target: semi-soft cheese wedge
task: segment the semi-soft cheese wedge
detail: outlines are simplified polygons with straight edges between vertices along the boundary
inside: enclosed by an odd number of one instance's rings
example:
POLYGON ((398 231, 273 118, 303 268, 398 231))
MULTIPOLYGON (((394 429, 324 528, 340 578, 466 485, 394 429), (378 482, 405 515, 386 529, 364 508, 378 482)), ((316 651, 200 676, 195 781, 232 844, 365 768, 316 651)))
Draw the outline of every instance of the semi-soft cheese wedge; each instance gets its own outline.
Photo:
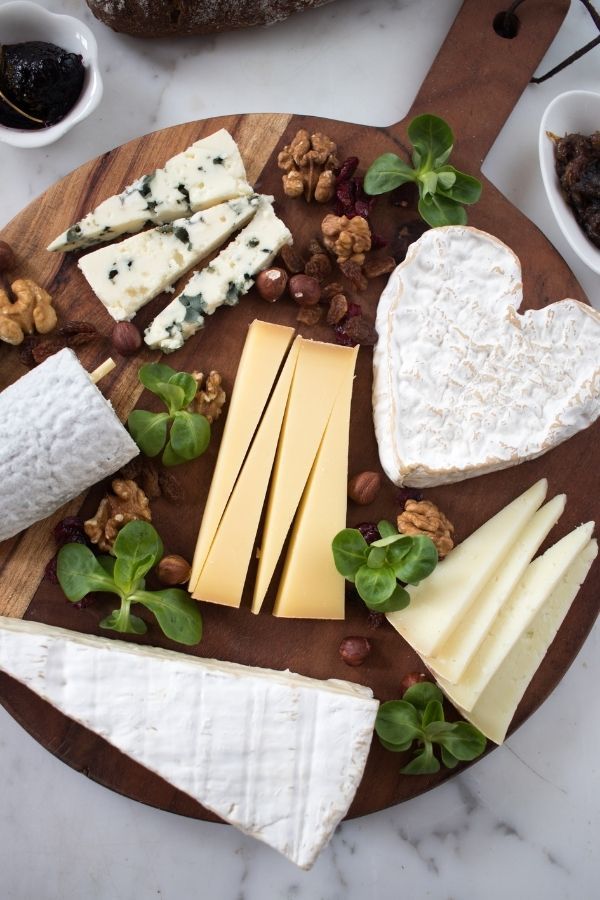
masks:
POLYGON ((252 193, 252 188, 247 184, 244 165, 235 142, 226 130, 222 129, 208 137, 200 140, 167 161, 164 167, 142 176, 118 195, 110 197, 55 239, 47 248, 51 251, 81 250, 101 242, 109 241, 125 233, 133 233, 142 229, 146 223, 166 223, 233 198, 252 193))
POLYGON ((328 619, 343 619, 345 615, 345 580, 335 567, 331 545, 336 534, 346 526, 349 434, 353 381, 349 378, 342 388, 334 406, 297 513, 274 608, 274 615, 281 617, 328 619))
POLYGON ((28 621, 0 618, 0 669, 72 718, 242 831, 270 845, 299 866, 309 868, 346 813, 361 780, 370 747, 378 704, 368 688, 342 681, 320 681, 291 673, 248 667, 120 641, 76 633, 28 621))
POLYGON ((267 492, 293 376, 302 339, 297 337, 290 351, 225 510, 200 575, 195 584, 192 595, 196 599, 236 607, 240 605, 249 564, 256 544, 258 528, 267 492))
POLYGON ((255 320, 249 327, 228 406, 226 422, 206 504, 203 514, 193 560, 189 585, 191 590, 195 587, 217 529, 285 356, 292 341, 294 328, 255 320))
POLYGON ((269 496, 264 529, 261 541, 258 571, 254 590, 252 611, 258 613, 261 607, 311 471, 328 421, 335 403, 348 381, 352 382, 358 347, 350 348, 309 341, 302 341, 279 444, 269 496))
POLYGON ((600 417, 600 311, 571 298, 519 313, 522 300, 521 266, 514 252, 495 237, 472 227, 459 225, 433 228, 410 246, 405 261, 394 270, 378 303, 376 325, 378 340, 374 353, 373 414, 382 467, 393 483, 420 486, 451 483, 497 470, 540 456, 600 417))
POLYGON ((425 663, 434 673, 452 683, 457 683, 491 627, 503 604, 509 597, 547 535, 558 520, 565 507, 566 495, 562 494, 555 497, 538 510, 522 530, 507 559, 496 571, 467 612, 444 643, 436 656, 426 658, 425 663))
POLYGON ((440 651, 448 637, 470 608, 486 583, 494 576, 517 540, 520 532, 545 499, 548 486, 547 479, 542 479, 509 504, 456 547, 438 565, 431 575, 418 585, 407 588, 412 600, 406 609, 387 614, 388 621, 422 657, 431 657, 440 651))
POLYGON ((570 566, 590 540, 594 526, 594 522, 588 522, 569 533, 529 565, 519 583, 496 617, 490 630, 458 683, 452 684, 441 677, 437 679, 440 686, 452 701, 465 710, 472 710, 490 680, 525 631, 529 629, 534 618, 563 577, 570 566))
POLYGON ((490 680, 471 711, 461 710, 463 716, 479 729, 490 739, 498 744, 502 743, 521 699, 554 639, 598 553, 597 541, 592 539, 578 555, 490 680))
POLYGON ((193 275, 182 291, 150 324, 145 333, 144 339, 147 345, 167 353, 180 348, 186 340, 203 327, 206 316, 210 316, 222 305, 233 306, 253 286, 256 274, 269 265, 284 245, 292 242, 290 231, 273 211, 272 198, 261 197, 258 209, 253 219, 222 252, 203 269, 193 275))
POLYGON ((95 294, 116 321, 130 320, 136 312, 227 240, 233 232, 244 225, 255 213, 260 201, 259 194, 232 200, 193 215, 125 239, 119 243, 98 249, 81 258, 78 265, 95 294))

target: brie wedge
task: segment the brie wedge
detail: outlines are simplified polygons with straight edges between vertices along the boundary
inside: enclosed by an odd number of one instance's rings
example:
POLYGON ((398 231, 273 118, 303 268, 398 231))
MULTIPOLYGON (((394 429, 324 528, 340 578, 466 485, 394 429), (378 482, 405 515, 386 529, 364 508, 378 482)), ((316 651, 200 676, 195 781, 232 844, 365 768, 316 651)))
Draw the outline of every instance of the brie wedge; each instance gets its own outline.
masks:
POLYGON ((521 266, 515 254, 497 238, 471 227, 451 226, 431 229, 410 247, 405 261, 393 272, 378 304, 376 327, 379 337, 374 356, 373 413, 381 463, 388 477, 396 484, 427 486, 455 482, 536 458, 594 422, 600 414, 600 312, 569 298, 535 311, 518 312, 522 301, 521 266))
POLYGON ((309 868, 347 811, 360 782, 368 756, 378 705, 369 688, 342 681, 320 681, 290 673, 243 666, 115 640, 80 634, 33 622, 0 617, 0 669, 72 718, 239 829, 278 850, 302 868, 309 868))

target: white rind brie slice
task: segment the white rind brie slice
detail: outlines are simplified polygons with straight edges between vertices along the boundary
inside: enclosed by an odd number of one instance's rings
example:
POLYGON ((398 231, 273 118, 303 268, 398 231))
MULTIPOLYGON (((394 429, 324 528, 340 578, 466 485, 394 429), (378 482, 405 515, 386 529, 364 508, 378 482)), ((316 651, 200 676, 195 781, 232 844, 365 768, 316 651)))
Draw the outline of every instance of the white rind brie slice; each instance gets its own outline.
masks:
POLYGON ((73 632, 28 621, 0 617, 0 669, 29 688, 69 717, 83 725, 239 829, 277 849, 300 867, 309 868, 347 811, 360 782, 368 756, 378 704, 368 688, 342 681, 319 681, 291 673, 249 667, 73 632))
POLYGON ((379 337, 374 354, 373 414, 381 464, 389 478, 396 484, 427 486, 455 482, 536 458, 594 422, 600 414, 600 312, 569 298, 540 309, 518 314, 522 301, 521 266, 515 254, 497 238, 468 226, 450 226, 431 229, 410 247, 405 261, 393 272, 378 304, 376 326, 379 337))

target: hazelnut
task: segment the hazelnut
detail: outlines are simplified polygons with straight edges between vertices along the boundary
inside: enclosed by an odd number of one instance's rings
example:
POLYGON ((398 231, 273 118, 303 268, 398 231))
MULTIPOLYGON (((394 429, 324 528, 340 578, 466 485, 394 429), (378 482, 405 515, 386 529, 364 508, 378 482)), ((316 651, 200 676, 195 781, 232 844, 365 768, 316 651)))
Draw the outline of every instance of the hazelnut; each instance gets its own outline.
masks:
POLYGON ((343 639, 339 647, 339 653, 342 659, 347 665, 356 666, 362 665, 371 651, 371 642, 366 638, 358 636, 350 636, 343 639))
POLYGON ((12 269, 15 264, 15 256, 13 251, 9 244, 3 241, 0 241, 0 271, 7 271, 12 269))
POLYGON ((189 579, 191 572, 191 566, 184 558, 178 555, 172 554, 162 558, 157 567, 157 575, 159 579, 163 584, 171 586, 186 583, 189 579))
POLYGON ((379 473, 366 471, 355 475, 350 478, 348 485, 348 495, 353 501, 359 505, 369 505, 376 499, 381 487, 381 476, 379 473))
POLYGON ((264 270, 257 275, 256 282, 256 287, 261 298, 269 302, 274 302, 281 297, 287 285, 288 279, 288 275, 283 269, 274 267, 264 270))
POLYGON ((111 335, 111 342, 116 352, 123 356, 127 356, 135 354, 142 347, 142 337, 138 329, 133 323, 127 322, 117 322, 113 328, 111 335))
POLYGON ((292 277, 289 282, 289 292, 291 297, 301 306, 314 306, 319 302, 321 294, 321 289, 319 283, 316 278, 302 274, 297 274, 292 277))
POLYGON ((402 695, 411 687, 422 682, 427 682, 432 680, 429 674, 420 672, 412 672, 404 676, 400 683, 400 687, 402 695))

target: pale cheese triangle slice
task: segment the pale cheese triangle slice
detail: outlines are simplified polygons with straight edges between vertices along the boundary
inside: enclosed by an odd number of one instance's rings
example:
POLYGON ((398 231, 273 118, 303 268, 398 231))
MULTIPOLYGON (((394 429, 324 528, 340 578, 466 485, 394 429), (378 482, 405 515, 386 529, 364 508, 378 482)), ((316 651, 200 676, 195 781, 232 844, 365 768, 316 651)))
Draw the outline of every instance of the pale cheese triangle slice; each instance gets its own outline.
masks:
POLYGON ((548 486, 547 479, 542 479, 509 504, 456 547, 449 554, 422 583, 407 588, 411 598, 410 604, 406 609, 387 614, 388 621, 422 657, 433 656, 439 651, 450 634, 469 609, 485 585, 499 568, 517 539, 519 533, 545 499, 548 486))
POLYGON ((226 422, 196 545, 189 584, 192 589, 197 581, 245 457, 294 334, 293 328, 256 320, 250 325, 238 367, 234 386, 228 406, 226 422))
POLYGON ((343 681, 321 681, 293 674, 198 658, 191 655, 82 634, 32 622, 0 617, 0 668, 70 717, 244 832, 273 847, 301 867, 309 868, 347 811, 360 783, 369 751, 378 704, 370 689, 343 681))
POLYGON ((253 598, 252 611, 258 613, 261 607, 304 490, 335 402, 343 386, 353 379, 358 347, 349 348, 331 344, 303 340, 301 346, 286 412, 275 464, 261 544, 258 569, 253 598))
POLYGON ((292 380, 297 361, 301 338, 297 337, 289 353, 284 366, 224 513, 200 575, 195 585, 192 596, 197 599, 234 607, 239 607, 266 496, 292 380))
POLYGON ((521 699, 554 639, 598 553, 597 541, 592 539, 578 555, 489 682, 471 711, 461 710, 462 715, 498 745, 502 743, 521 699))
POLYGON ((345 579, 336 571, 331 546, 333 538, 346 524, 349 434, 353 380, 349 378, 341 390, 332 412, 297 514, 274 608, 274 615, 282 617, 328 619, 343 619, 345 615, 345 579))
POLYGON ((520 638, 530 627, 532 621, 573 562, 589 541, 594 527, 594 522, 588 522, 569 533, 529 565, 518 585, 500 611, 487 635, 458 684, 452 684, 441 678, 436 679, 451 701, 465 710, 472 710, 492 677, 520 638))
POLYGON ((535 554, 564 510, 567 495, 562 494, 554 498, 538 510, 522 530, 508 557, 485 586, 465 616, 457 625, 436 656, 425 658, 426 666, 437 675, 452 683, 457 683, 486 636, 502 606, 518 583, 535 554))

